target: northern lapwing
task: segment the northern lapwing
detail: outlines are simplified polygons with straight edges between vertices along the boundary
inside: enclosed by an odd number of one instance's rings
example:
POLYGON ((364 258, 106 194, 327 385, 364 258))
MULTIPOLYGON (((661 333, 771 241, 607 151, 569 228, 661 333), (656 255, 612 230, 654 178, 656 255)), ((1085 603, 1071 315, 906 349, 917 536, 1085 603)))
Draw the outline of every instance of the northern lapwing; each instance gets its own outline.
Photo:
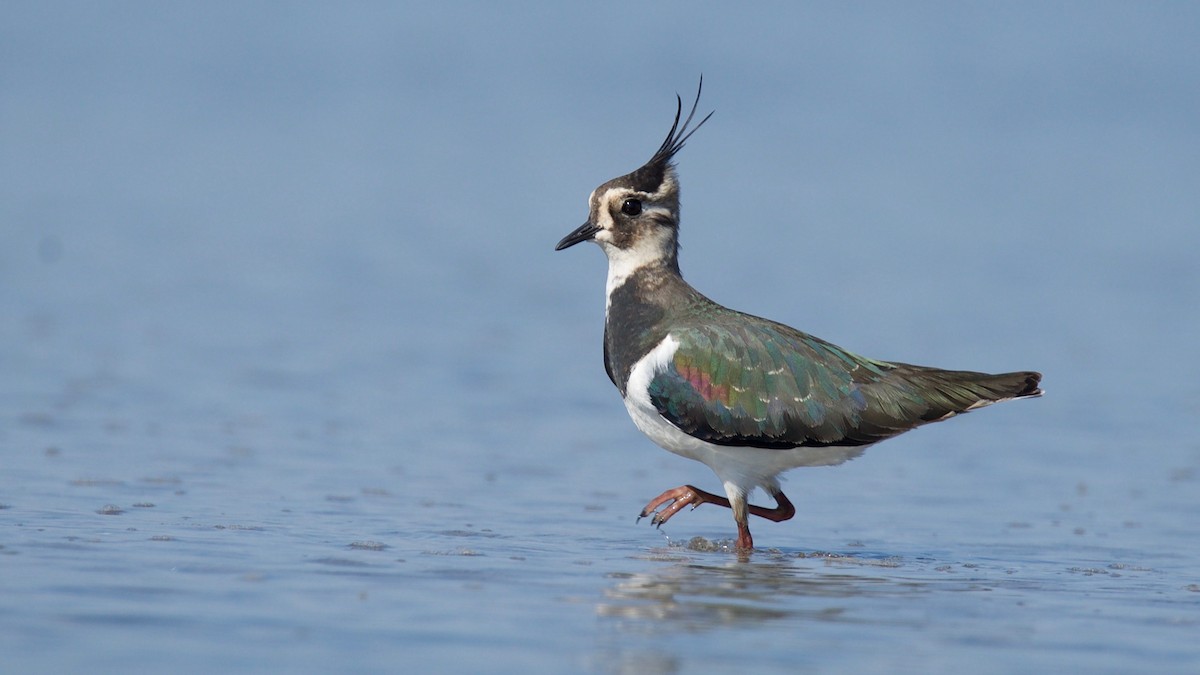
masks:
POLYGON ((700 87, 688 117, 680 124, 683 102, 677 95, 677 113, 669 134, 648 162, 633 172, 605 182, 590 193, 588 221, 557 243, 558 251, 588 240, 597 243, 608 258, 603 354, 607 374, 621 394, 634 424, 661 448, 708 465, 722 482, 725 497, 687 485, 662 492, 640 512, 661 526, 684 507, 709 503, 731 508, 738 531, 736 548, 747 551, 754 547, 747 520, 751 514, 778 522, 792 518, 796 509, 780 489, 778 475, 792 468, 836 465, 861 455, 868 446, 919 426, 1005 400, 1039 396, 1041 375, 1031 371, 994 374, 939 369, 865 358, 783 324, 729 309, 702 295, 682 278, 678 261, 680 215, 679 182, 672 159, 712 112, 689 131, 700 96, 700 87), (748 504, 748 494, 758 486, 776 500, 773 508, 748 504))

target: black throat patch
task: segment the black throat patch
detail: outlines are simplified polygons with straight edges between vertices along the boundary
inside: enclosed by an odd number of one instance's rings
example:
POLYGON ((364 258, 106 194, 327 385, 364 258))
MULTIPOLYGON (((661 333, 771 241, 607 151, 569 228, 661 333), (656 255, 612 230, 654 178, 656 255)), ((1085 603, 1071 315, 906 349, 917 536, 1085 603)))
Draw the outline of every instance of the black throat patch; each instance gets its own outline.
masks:
POLYGON ((676 272, 665 266, 656 265, 640 269, 633 274, 619 287, 612 292, 605 323, 604 348, 605 364, 608 375, 624 397, 631 372, 636 363, 664 339, 669 331, 671 307, 669 298, 672 281, 682 281, 676 272))

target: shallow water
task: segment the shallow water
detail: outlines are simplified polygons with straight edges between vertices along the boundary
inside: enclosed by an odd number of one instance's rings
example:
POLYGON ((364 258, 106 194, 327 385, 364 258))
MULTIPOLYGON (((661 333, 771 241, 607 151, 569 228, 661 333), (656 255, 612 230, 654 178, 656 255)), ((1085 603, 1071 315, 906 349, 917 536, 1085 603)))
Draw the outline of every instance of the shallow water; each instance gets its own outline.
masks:
POLYGON ((250 671, 673 672, 685 671, 1192 672, 1200 662, 1200 400, 1194 344, 1200 325, 1197 87, 1197 52, 1183 17, 1096 9, 1090 23, 1051 13, 896 15, 679 16, 667 9, 612 35, 604 15, 538 14, 521 13, 384 10, 167 9, 126 4, 121 12, 38 4, 5 21, 0 155, 0 601, 0 668, 6 672, 250 671), (896 438, 841 467, 792 472, 784 485, 800 513, 787 523, 752 522, 759 551, 733 554, 730 513, 710 506, 680 514, 659 531, 634 516, 650 497, 684 482, 717 489, 708 469, 658 450, 635 430, 601 368, 603 256, 589 246, 554 254, 552 244, 582 221, 588 190, 645 159, 667 129, 674 91, 687 92, 702 69, 714 118, 679 157, 685 199, 683 269, 692 282, 719 301, 800 327, 871 356, 968 369, 1042 369, 1048 396, 996 407, 896 438), (644 72, 655 24, 680 25, 667 71, 644 72))

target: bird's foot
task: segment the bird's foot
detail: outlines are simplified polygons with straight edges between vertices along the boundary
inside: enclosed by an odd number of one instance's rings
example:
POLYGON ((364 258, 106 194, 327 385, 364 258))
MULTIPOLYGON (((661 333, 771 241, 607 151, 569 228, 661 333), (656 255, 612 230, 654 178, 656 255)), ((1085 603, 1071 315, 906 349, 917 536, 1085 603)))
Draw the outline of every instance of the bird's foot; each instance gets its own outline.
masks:
POLYGON ((752 551, 754 548, 753 540, 747 524, 745 523, 738 523, 738 535, 735 550, 742 553, 752 551))
POLYGON ((640 514, 638 520, 645 517, 652 516, 651 523, 657 527, 665 523, 673 516, 685 507, 690 505, 693 509, 704 503, 710 503, 729 508, 730 504, 729 499, 699 489, 690 485, 684 485, 664 492, 647 504, 640 514))

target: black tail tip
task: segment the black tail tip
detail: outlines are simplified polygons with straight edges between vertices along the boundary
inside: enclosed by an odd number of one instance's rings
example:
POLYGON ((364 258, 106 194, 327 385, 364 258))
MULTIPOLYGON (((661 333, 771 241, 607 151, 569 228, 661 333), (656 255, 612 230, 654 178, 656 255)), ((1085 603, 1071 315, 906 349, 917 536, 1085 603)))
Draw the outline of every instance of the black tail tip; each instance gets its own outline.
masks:
POLYGON ((1042 373, 1030 371, 1018 374, 1023 377, 1024 383, 1024 387, 1015 395, 1019 397, 1034 396, 1039 396, 1043 394, 1043 390, 1039 387, 1042 377, 1042 373))

